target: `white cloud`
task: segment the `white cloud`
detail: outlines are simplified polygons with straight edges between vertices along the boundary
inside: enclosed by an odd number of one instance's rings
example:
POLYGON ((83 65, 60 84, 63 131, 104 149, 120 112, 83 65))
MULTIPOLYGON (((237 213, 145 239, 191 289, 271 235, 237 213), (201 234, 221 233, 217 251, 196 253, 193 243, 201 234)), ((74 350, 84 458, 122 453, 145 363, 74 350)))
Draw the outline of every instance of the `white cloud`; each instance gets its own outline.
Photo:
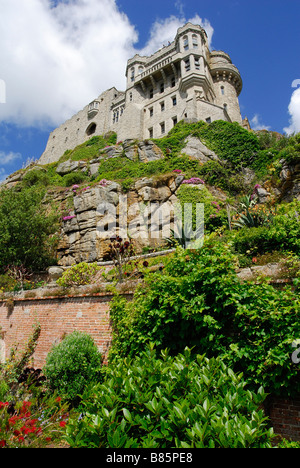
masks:
POLYGON ((133 54, 133 45, 137 39, 137 34, 127 17, 117 9, 115 0, 70 0, 53 7, 51 0, 0 0, 0 28, 1 78, 6 82, 6 104, 0 106, 0 119, 23 125, 35 125, 43 123, 52 125, 64 120, 99 94, 103 90, 114 86, 123 88, 125 84, 124 71, 128 57, 133 54))
POLYGON ((1 165, 5 165, 13 163, 17 160, 22 159, 22 155, 19 153, 12 152, 6 153, 2 151, 0 151, 0 163, 1 165))
MULTIPOLYGON (((290 103, 288 107, 288 112, 291 117, 289 121, 290 125, 282 130, 289 135, 300 132, 300 87, 293 92, 293 93, 291 97, 290 103)), ((300 85, 300 80, 295 80, 293 83, 293 87, 296 87, 299 83, 300 85)))
POLYGON ((168 43, 173 41, 178 29, 188 22, 201 25, 206 31, 208 37, 209 45, 211 42, 214 30, 209 21, 205 19, 203 20, 199 15, 195 15, 193 18, 187 19, 181 16, 179 17, 173 15, 163 20, 157 20, 153 25, 150 32, 150 38, 148 42, 144 48, 139 52, 142 55, 150 55, 152 54, 164 46, 168 45, 168 43))
MULTIPOLYGON (((0 104, 0 122, 14 123, 20 126, 57 126, 75 113, 103 91, 114 86, 121 90, 125 89, 125 71, 127 60, 137 53, 144 54, 153 53, 165 43, 173 40, 178 28, 188 21, 200 24, 205 27, 211 40, 213 29, 208 20, 202 20, 198 15, 188 20, 182 17, 173 16, 155 23, 150 32, 150 39, 141 52, 134 47, 138 40, 138 33, 125 14, 118 9, 115 0, 63 0, 59 2, 51 0, 0 0, 0 22, 1 78, 6 83, 6 104, 0 104)), ((184 13, 180 0, 177 4, 179 12, 184 13)))
POLYGON ((255 114, 253 118, 250 121, 251 128, 254 130, 270 130, 271 128, 270 126, 266 126, 265 124, 261 122, 261 117, 259 114, 255 114))

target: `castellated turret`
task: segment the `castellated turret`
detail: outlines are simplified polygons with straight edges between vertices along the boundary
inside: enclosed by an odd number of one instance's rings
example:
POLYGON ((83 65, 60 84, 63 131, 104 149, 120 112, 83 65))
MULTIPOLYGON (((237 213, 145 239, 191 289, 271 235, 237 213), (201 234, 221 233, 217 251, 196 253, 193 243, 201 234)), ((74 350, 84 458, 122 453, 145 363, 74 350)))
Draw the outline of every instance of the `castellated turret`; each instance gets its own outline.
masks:
POLYGON ((118 140, 160 138, 167 134, 177 122, 183 120, 194 122, 202 120, 208 122, 219 120, 242 123, 238 97, 242 89, 242 80, 238 69, 233 65, 229 55, 222 51, 210 51, 206 32, 201 26, 188 23, 177 30, 175 40, 148 57, 137 55, 128 60, 126 71, 126 91, 119 91, 114 87, 104 92, 82 110, 51 133, 45 150, 40 159, 41 164, 56 162, 66 150, 73 149, 95 135, 102 135, 110 131, 116 132, 118 140))

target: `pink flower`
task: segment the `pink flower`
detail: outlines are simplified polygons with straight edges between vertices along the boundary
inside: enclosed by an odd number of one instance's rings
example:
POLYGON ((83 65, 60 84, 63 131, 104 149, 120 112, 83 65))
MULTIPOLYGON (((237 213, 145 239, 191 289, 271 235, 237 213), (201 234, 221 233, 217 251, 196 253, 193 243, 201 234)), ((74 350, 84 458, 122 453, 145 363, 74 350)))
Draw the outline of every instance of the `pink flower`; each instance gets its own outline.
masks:
POLYGON ((199 178, 194 177, 187 180, 185 180, 181 183, 184 184, 193 184, 197 185, 200 184, 204 184, 204 181, 203 180, 199 178))

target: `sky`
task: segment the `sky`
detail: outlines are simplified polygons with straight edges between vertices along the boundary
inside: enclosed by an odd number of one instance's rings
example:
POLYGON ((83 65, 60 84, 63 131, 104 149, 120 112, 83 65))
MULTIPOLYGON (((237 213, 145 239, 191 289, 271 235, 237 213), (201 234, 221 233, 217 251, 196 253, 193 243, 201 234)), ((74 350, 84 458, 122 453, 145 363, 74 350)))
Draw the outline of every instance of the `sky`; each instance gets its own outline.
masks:
POLYGON ((173 41, 178 28, 189 21, 204 27, 208 34, 211 50, 223 50, 228 53, 240 72, 243 80, 243 89, 239 99, 242 117, 248 117, 253 129, 266 129, 288 134, 300 131, 300 0, 72 0, 0 0, 0 181, 30 162, 38 160, 45 149, 50 132, 76 113, 105 90, 114 86, 120 90, 126 90, 125 73, 127 60, 137 53, 149 56, 169 41, 173 41))

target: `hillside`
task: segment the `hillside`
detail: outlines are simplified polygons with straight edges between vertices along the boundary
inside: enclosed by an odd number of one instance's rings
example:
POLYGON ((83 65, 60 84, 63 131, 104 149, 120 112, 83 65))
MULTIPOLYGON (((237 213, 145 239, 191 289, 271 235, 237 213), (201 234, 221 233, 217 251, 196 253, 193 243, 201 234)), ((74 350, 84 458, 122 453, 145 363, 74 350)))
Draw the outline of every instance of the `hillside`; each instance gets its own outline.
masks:
MULTIPOLYGON (((300 164, 300 135, 288 137, 272 132, 263 131, 257 132, 249 131, 234 123, 219 121, 208 124, 202 121, 195 123, 180 122, 163 138, 144 141, 127 140, 123 142, 116 142, 116 135, 112 133, 102 136, 95 136, 73 150, 66 151, 57 163, 46 165, 34 164, 10 176, 2 187, 6 191, 20 195, 35 190, 42 194, 42 206, 48 212, 54 209, 58 222, 56 230, 50 235, 53 239, 50 264, 39 265, 44 268, 56 263, 65 268, 77 263, 110 260, 109 238, 104 239, 99 234, 103 226, 109 226, 114 213, 119 224, 124 208, 120 204, 120 197, 127 195, 127 230, 135 242, 136 253, 142 253, 174 247, 168 235, 163 235, 162 226, 158 221, 154 228, 157 232, 153 239, 141 235, 141 213, 136 213, 136 206, 162 205, 168 207, 178 203, 205 203, 205 237, 215 232, 223 239, 231 238, 234 251, 239 254, 239 267, 252 267, 253 261, 257 264, 285 260, 290 254, 299 256, 299 225, 297 215, 300 196, 299 172, 300 164)), ((0 264, 3 274, 7 263, 14 263, 2 257, 0 264)), ((149 219, 144 216, 142 221, 146 230, 150 228, 149 219)), ((2 234, 2 248, 11 241, 2 234)), ((25 263, 21 253, 17 263, 25 263)), ((28 269, 35 265, 27 264, 28 269)))

